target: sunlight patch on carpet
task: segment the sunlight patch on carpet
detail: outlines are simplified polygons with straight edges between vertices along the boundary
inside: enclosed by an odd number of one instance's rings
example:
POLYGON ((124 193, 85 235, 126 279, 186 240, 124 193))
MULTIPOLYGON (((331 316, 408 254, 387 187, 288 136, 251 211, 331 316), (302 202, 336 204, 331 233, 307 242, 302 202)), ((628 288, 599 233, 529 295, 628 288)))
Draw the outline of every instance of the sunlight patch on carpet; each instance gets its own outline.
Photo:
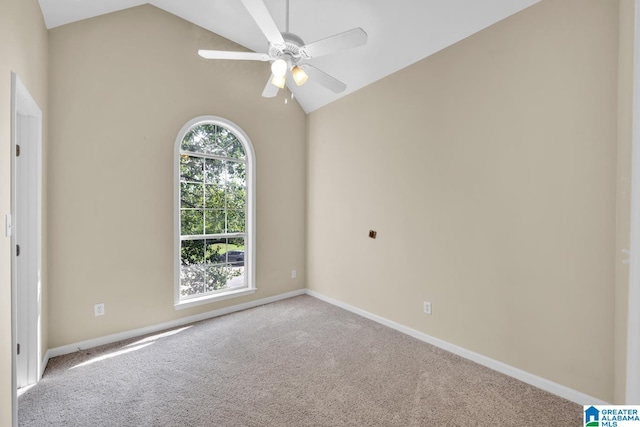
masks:
POLYGON ((94 363, 109 359, 115 357, 128 353, 139 350, 148 346, 154 344, 154 342, 150 342, 145 344, 144 344, 111 353, 94 358, 69 368, 69 370, 90 365, 94 363))
POLYGON ((189 329, 193 326, 191 325, 184 327, 166 332, 147 337, 129 344, 124 347, 129 347, 139 345, 141 344, 155 341, 159 339, 174 335, 189 329))

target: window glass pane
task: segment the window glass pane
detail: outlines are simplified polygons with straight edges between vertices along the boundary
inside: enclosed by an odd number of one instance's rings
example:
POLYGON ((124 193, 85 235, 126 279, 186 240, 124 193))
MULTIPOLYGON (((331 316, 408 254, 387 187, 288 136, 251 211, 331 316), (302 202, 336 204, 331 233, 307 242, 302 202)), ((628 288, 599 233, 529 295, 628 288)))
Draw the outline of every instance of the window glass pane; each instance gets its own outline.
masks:
POLYGON ((206 159, 205 164, 206 175, 205 182, 209 184, 216 184, 219 186, 224 186, 226 180, 225 169, 225 161, 216 159, 206 159))
POLYGON ((226 261, 226 239, 206 239, 206 263, 211 264, 224 264, 226 261))
POLYGON ((227 285, 229 270, 226 266, 222 265, 207 265, 205 268, 205 292, 210 292, 225 289, 227 285))
POLYGON ((198 265, 181 265, 180 276, 181 280, 180 285, 180 295, 184 297, 200 294, 204 292, 205 278, 204 264, 200 264, 198 265))
POLYGON ((245 265, 245 238, 234 238, 228 240, 227 247, 227 260, 229 264, 229 278, 227 284, 228 288, 238 288, 246 286, 245 265))
POLYGON ((199 235, 203 234, 204 224, 204 209, 181 209, 181 235, 199 235))
POLYGON ((226 164, 227 182, 236 184, 237 185, 243 185, 246 181, 246 164, 238 162, 232 161, 227 161, 226 164))
POLYGON ((205 207, 211 209, 225 209, 225 192, 223 186, 211 185, 207 184, 205 187, 205 207))
POLYGON ((226 205, 228 209, 240 210, 244 211, 246 207, 246 188, 243 186, 237 186, 231 185, 227 187, 226 196, 226 205))
POLYGON ((227 210, 227 232, 230 233, 245 232, 245 212, 238 210, 227 210))
POLYGON ((184 154, 180 156, 180 181, 197 182, 202 182, 204 177, 204 170, 203 172, 204 163, 203 159, 199 158, 191 157, 184 154))
POLYGON ((228 209, 245 210, 246 202, 246 169, 245 164, 232 162, 231 161, 227 167, 228 175, 226 191, 227 205, 228 209))
POLYGON ((236 288, 246 287, 247 285, 246 280, 245 269, 244 265, 233 265, 229 268, 228 277, 227 287, 231 289, 236 288))
POLYGON ((204 208, 204 203, 203 188, 202 184, 188 183, 182 182, 180 185, 181 208, 204 208))
POLYGON ((202 239, 195 240, 183 240, 181 243, 181 261, 182 265, 199 265, 204 263, 205 257, 205 241, 202 239))
POLYGON ((227 243, 229 251, 230 250, 237 250, 244 251, 245 247, 245 239, 242 237, 238 237, 236 238, 232 238, 228 239, 227 243))
POLYGON ((186 151, 199 152, 203 152, 204 146, 203 133, 199 126, 194 128, 187 132, 183 139, 181 143, 181 149, 186 151))
POLYGON ((220 156, 225 156, 226 152, 225 148, 220 139, 220 129, 225 129, 218 126, 211 124, 205 124, 201 125, 203 132, 207 134, 204 150, 205 153, 220 156))
POLYGON ((234 238, 232 239, 228 239, 227 246, 227 255, 226 253, 227 262, 233 266, 243 266, 245 259, 245 245, 244 238, 234 238))
POLYGON ((223 127, 218 127, 218 132, 219 142, 221 146, 227 147, 229 144, 231 140, 235 139, 235 135, 233 135, 233 133, 227 129, 223 127))
POLYGON ((206 219, 205 220, 205 234, 220 234, 225 232, 225 214, 224 210, 207 209, 205 212, 206 219))
POLYGON ((231 209, 244 211, 246 206, 247 195, 247 191, 244 187, 234 188, 227 188, 227 208, 231 209))
POLYGON ((231 158, 240 159, 245 159, 245 153, 241 143, 232 133, 227 140, 227 156, 231 158))

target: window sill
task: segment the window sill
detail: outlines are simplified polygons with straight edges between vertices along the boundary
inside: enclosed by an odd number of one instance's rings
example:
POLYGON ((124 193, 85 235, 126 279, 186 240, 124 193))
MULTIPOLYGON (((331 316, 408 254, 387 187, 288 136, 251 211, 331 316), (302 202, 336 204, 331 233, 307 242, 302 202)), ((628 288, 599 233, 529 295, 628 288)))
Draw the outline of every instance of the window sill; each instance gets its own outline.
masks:
POLYGON ((219 294, 209 295, 197 298, 194 298, 183 301, 178 302, 173 305, 176 310, 184 309, 201 305, 215 302, 219 301, 253 294, 258 290, 256 288, 252 288, 246 289, 231 291, 219 294))

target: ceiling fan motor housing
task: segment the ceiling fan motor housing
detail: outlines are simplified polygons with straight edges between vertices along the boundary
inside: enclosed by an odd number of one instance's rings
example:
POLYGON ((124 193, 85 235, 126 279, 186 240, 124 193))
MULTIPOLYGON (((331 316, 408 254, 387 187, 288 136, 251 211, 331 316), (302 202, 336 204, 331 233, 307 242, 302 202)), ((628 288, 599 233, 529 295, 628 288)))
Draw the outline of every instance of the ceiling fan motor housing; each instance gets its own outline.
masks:
POLYGON ((284 32, 282 36, 285 42, 284 47, 280 47, 270 44, 269 49, 269 55, 272 59, 276 59, 280 58, 284 56, 288 56, 292 58, 292 63, 296 63, 303 57, 300 51, 300 47, 304 46, 303 40, 298 36, 296 34, 284 32))

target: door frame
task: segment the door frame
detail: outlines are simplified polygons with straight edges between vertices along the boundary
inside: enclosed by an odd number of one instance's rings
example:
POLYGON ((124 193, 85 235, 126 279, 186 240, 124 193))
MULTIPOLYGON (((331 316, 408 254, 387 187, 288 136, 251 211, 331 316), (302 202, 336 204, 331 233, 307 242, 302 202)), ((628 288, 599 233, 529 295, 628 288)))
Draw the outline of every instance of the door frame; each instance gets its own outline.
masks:
POLYGON ((23 255, 26 266, 20 273, 22 281, 27 288, 25 293, 26 299, 23 309, 27 309, 27 341, 24 345, 28 367, 27 378, 29 384, 33 384, 40 380, 42 367, 41 328, 42 230, 42 111, 16 73, 12 72, 11 77, 11 214, 12 221, 11 234, 11 280, 12 364, 12 373, 13 425, 17 426, 17 358, 18 288, 18 266, 16 253, 17 237, 21 239, 21 259, 23 255), (17 145, 21 145, 21 168, 27 177, 20 182, 21 188, 25 188, 27 212, 17 212, 18 189, 17 162, 16 153, 17 145), (29 229, 23 236, 16 236, 16 230, 29 229), (16 229, 16 224, 20 224, 20 228, 16 229))
POLYGON ((640 365, 638 361, 640 357, 640 116, 640 32, 638 27, 640 23, 640 0, 635 0, 633 79, 632 133, 631 211, 630 254, 628 309, 626 382, 625 404, 640 404, 640 365))

